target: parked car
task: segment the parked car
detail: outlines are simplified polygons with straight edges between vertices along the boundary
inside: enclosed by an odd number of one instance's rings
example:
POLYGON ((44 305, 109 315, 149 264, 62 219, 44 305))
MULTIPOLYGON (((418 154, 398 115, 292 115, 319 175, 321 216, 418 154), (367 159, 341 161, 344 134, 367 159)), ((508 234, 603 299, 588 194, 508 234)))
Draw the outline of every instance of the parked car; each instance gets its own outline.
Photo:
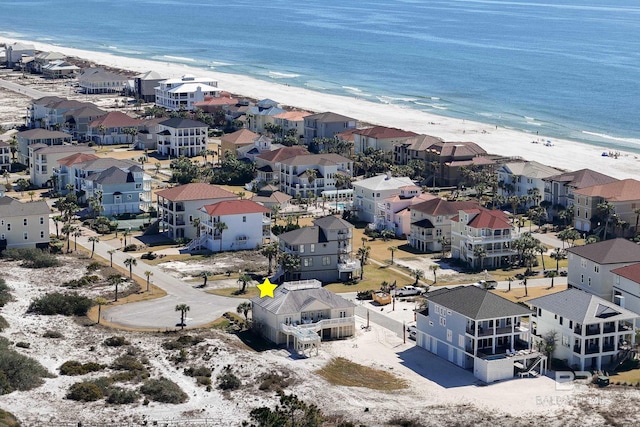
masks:
POLYGON ((497 281, 493 280, 479 280, 478 282, 473 285, 477 286, 481 288, 489 290, 496 289, 497 285, 497 281))
POLYGON ((416 295, 420 295, 422 294, 424 290, 420 288, 413 286, 410 285, 397 289, 394 291, 394 295, 397 297, 411 296, 416 295))
POLYGON ((414 325, 415 326, 410 326, 407 328, 408 336, 411 339, 415 341, 416 340, 417 330, 416 326, 414 325))

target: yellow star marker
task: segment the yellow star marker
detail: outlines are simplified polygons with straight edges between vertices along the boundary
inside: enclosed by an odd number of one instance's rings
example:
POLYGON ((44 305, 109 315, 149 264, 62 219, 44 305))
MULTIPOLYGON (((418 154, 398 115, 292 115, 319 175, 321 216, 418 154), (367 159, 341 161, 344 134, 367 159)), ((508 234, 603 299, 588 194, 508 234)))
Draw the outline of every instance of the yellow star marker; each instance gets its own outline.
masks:
POLYGON ((277 285, 271 284, 268 278, 266 278, 264 282, 261 284, 257 285, 257 288, 260 289, 260 298, 263 298, 267 296, 273 298, 274 298, 274 291, 277 287, 277 285))

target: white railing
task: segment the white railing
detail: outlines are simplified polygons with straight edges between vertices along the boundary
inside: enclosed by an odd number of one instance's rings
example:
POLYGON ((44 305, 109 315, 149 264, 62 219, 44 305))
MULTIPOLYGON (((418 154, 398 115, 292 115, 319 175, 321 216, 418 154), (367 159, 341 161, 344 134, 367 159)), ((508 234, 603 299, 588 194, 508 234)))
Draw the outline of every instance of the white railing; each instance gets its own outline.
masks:
POLYGON ((325 319, 316 322, 310 323, 302 323, 294 325, 281 324, 281 330, 286 333, 296 334, 301 331, 305 331, 305 334, 308 334, 307 331, 311 331, 315 333, 323 329, 328 327, 337 326, 355 323, 355 316, 350 316, 352 317, 348 317, 325 319))
POLYGON ((185 250, 190 251, 191 251, 197 248, 201 248, 206 245, 204 245, 209 236, 207 234, 203 234, 198 238, 194 239, 190 242, 189 242, 185 248, 185 250))
POLYGON ((359 269, 360 267, 360 262, 358 261, 347 261, 349 262, 338 263, 337 266, 339 272, 351 272, 359 269))

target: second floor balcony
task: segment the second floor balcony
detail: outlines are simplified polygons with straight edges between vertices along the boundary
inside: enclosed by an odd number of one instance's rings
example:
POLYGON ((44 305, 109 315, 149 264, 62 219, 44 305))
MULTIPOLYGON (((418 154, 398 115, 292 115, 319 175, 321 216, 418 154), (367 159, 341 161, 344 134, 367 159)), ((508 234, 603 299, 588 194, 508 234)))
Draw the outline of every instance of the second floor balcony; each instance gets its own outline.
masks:
POLYGON ((342 261, 337 264, 338 271, 341 273, 345 273, 354 272, 360 269, 360 263, 359 261, 349 260, 345 260, 347 261, 342 261))

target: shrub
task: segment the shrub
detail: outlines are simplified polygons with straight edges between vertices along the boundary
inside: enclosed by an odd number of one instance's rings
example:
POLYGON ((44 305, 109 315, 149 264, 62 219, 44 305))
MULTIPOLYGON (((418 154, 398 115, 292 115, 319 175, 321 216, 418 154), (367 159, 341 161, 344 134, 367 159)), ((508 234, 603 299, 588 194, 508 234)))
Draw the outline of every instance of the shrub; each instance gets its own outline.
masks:
POLYGON ((9 341, 4 338, 0 337, 0 372, 2 372, 5 378, 5 382, 9 384, 10 388, 8 392, 5 386, 4 394, 14 390, 22 390, 20 391, 30 390, 39 386, 43 383, 42 377, 53 377, 39 362, 31 358, 18 353, 9 348, 9 341))
POLYGON ((112 387, 109 391, 108 395, 107 402, 113 404, 128 404, 136 402, 139 398, 139 394, 133 390, 129 390, 119 387, 112 387))
POLYGON ((101 377, 88 381, 96 385, 102 391, 103 395, 108 395, 114 382, 111 377, 101 377))
POLYGON ((10 289, 3 278, 0 278, 0 307, 3 307, 4 305, 12 300, 12 297, 10 293, 10 289))
POLYGON ((157 258, 157 256, 154 252, 150 251, 146 253, 140 256, 142 257, 140 258, 144 259, 153 260, 157 258))
POLYGON ((199 366, 201 367, 193 367, 185 368, 184 370, 184 374, 191 377, 211 377, 212 371, 208 368, 204 366, 199 366))
POLYGON ((72 288, 74 289, 83 287, 88 286, 100 280, 99 276, 93 275, 87 275, 77 279, 73 279, 62 284, 63 287, 72 288))
POLYGON ((33 300, 28 309, 28 312, 44 315, 53 315, 58 314, 70 316, 72 315, 83 316, 87 314, 87 312, 94 304, 92 299, 74 293, 66 294, 57 292, 48 294, 33 300))
MULTIPOLYGON (((0 426, 5 427, 20 427, 21 424, 19 422, 16 417, 12 414, 1 409, 0 410, 0 426)), ((1 392, 0 390, 0 394, 2 394, 1 392)))
POLYGON ((210 387, 212 383, 211 378, 206 376, 197 376, 196 378, 197 384, 205 386, 210 387))
POLYGON ((47 330, 43 335, 44 338, 63 338, 63 334, 61 332, 52 330, 47 330))
POLYGON ((3 330, 9 327, 9 323, 0 315, 0 332, 5 331, 3 330))
POLYGON ((103 393, 101 389, 95 384, 90 382, 81 382, 73 384, 70 388, 65 398, 78 401, 83 401, 87 402, 99 400, 99 399, 103 398, 103 393))
POLYGON ((147 380, 139 390, 149 399, 158 402, 175 404, 184 402, 189 398, 176 383, 164 377, 159 377, 161 378, 147 380))
POLYGON ((223 369, 221 374, 217 377, 218 383, 218 388, 225 390, 233 390, 237 389, 241 386, 241 382, 239 378, 235 374, 232 369, 230 365, 226 365, 223 369))
POLYGON ((162 347, 168 350, 177 350, 196 345, 199 343, 204 341, 203 337, 187 335, 184 335, 175 340, 169 341, 162 343, 162 347))
POLYGON ((83 364, 77 361, 67 361, 59 368, 60 374, 63 375, 73 376, 82 375, 92 372, 96 372, 101 370, 105 368, 105 366, 100 364, 91 362, 83 364))
POLYGON ((127 371, 119 372, 108 378, 114 382, 139 382, 145 379, 149 378, 149 374, 146 370, 144 371, 127 371))
POLYGON ((24 342, 20 341, 20 342, 15 343, 16 347, 23 348, 30 348, 30 343, 26 342, 24 342))
POLYGON ((279 392, 280 391, 291 383, 291 379, 285 377, 276 373, 269 373, 260 377, 261 381, 262 380, 259 386, 259 389, 264 391, 266 390, 279 392))
POLYGON ((21 249, 12 248, 6 250, 2 253, 2 257, 11 260, 22 261, 22 266, 26 268, 44 268, 60 266, 61 264, 59 260, 54 255, 42 250, 34 248, 19 248, 21 249))
POLYGON ((99 270, 103 267, 103 264, 97 261, 94 261, 90 263, 86 268, 88 272, 93 272, 99 270))
POLYGON ((144 365, 134 357, 129 355, 123 355, 115 359, 110 368, 117 370, 132 371, 147 371, 144 365))
POLYGON ((124 345, 128 345, 130 343, 122 336, 114 336, 108 338, 104 340, 104 345, 112 347, 119 347, 124 345))

